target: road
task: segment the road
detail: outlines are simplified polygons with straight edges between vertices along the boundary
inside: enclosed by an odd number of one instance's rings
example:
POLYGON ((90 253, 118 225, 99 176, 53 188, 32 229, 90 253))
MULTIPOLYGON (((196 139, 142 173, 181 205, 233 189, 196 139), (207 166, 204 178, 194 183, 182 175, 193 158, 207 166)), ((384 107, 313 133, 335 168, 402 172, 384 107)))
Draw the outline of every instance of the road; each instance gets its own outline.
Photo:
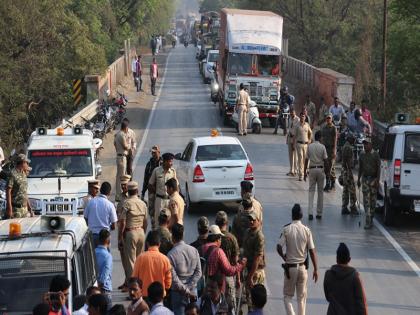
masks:
MULTIPOLYGON (((317 284, 309 280, 307 307, 307 314, 325 314, 327 308, 322 283, 325 271, 335 262, 335 252, 339 242, 345 241, 350 248, 352 259, 351 264, 359 270, 365 288, 370 314, 420 314, 420 280, 391 244, 377 228, 367 231, 359 223, 362 217, 341 216, 341 196, 339 188, 334 192, 326 194, 324 198, 324 214, 322 220, 307 221, 307 183, 298 181, 285 175, 288 171, 287 149, 284 136, 272 136, 272 129, 267 128, 259 135, 250 134, 240 138, 253 164, 256 178, 256 197, 262 201, 264 209, 264 232, 266 241, 267 285, 270 295, 265 314, 285 314, 282 293, 283 273, 281 267, 281 261, 275 250, 282 226, 291 221, 291 208, 294 203, 300 203, 305 211, 304 222, 312 229, 319 259, 320 278, 317 284)), ((149 107, 139 111, 135 108, 129 109, 128 115, 133 121, 132 125, 138 133, 139 149, 134 179, 142 183, 144 167, 149 157, 149 150, 154 144, 158 144, 163 152, 181 153, 191 137, 209 135, 211 128, 219 128, 224 135, 235 136, 234 128, 222 127, 222 120, 215 105, 210 102, 208 86, 202 84, 194 54, 194 46, 186 48, 179 46, 169 54, 163 79, 157 87, 162 89, 152 103, 149 95, 149 107), (136 117, 143 114, 149 119, 136 117)), ((193 241, 196 237, 196 222, 200 215, 207 215, 212 223, 217 211, 221 209, 221 204, 209 207, 205 207, 194 214, 185 214, 186 242, 193 241)), ((113 247, 114 265, 113 283, 115 288, 122 283, 122 270, 117 250, 113 247)), ((104 162, 111 169, 110 142, 108 139, 104 156, 104 162)), ((115 293, 114 302, 121 301, 125 296, 115 293)), ((103 179, 112 178, 112 173, 105 172, 103 179)), ((113 244, 116 247, 116 238, 114 233, 113 244)))

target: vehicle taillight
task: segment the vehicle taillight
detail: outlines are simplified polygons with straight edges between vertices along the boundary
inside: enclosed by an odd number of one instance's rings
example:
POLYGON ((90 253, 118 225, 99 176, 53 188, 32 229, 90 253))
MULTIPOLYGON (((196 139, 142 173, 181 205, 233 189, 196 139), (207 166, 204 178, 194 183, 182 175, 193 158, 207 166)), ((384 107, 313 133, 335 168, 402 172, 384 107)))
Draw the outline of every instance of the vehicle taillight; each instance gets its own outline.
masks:
POLYGON ((249 163, 248 162, 245 170, 244 180, 254 180, 253 168, 251 164, 249 163))
POLYGON ((194 170, 193 179, 192 181, 195 183, 205 182, 204 174, 200 166, 201 165, 197 165, 194 170))
POLYGON ((394 187, 398 187, 400 186, 401 172, 401 161, 400 159, 396 159, 394 162, 394 187))

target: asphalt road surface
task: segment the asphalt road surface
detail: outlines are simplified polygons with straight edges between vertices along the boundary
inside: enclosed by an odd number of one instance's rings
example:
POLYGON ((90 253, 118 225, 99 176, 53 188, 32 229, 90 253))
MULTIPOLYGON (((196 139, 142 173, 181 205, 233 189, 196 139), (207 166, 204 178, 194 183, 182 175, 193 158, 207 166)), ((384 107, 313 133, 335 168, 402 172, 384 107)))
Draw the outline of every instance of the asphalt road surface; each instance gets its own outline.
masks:
MULTIPOLYGON (((250 134, 240 138, 252 162, 256 179, 256 197, 262 202, 264 209, 264 231, 266 242, 266 283, 269 293, 269 300, 265 310, 265 314, 285 314, 283 303, 283 273, 281 267, 282 262, 275 249, 282 227, 291 221, 291 208, 294 203, 300 203, 305 211, 304 222, 312 229, 318 256, 320 278, 316 284, 309 279, 307 306, 307 314, 326 314, 327 307, 322 284, 325 272, 335 261, 335 252, 339 242, 345 241, 350 248, 352 259, 351 263, 360 272, 365 289, 370 314, 420 314, 420 278, 377 227, 369 231, 363 230, 363 217, 341 216, 341 188, 324 196, 324 211, 322 220, 307 221, 308 184, 286 176, 288 169, 287 147, 283 136, 273 136, 271 128, 264 128, 261 135, 250 134)), ((158 144, 163 152, 182 152, 190 138, 209 135, 212 128, 220 128, 223 135, 236 136, 235 130, 230 127, 224 127, 216 106, 209 100, 209 87, 202 83, 195 57, 195 49, 191 44, 188 48, 178 45, 166 58, 161 57, 161 62, 167 61, 167 66, 162 78, 157 87, 159 92, 156 98, 147 97, 151 100, 148 108, 141 110, 129 109, 128 115, 139 136, 139 151, 134 178, 142 184, 144 167, 150 155, 149 150, 153 144, 158 144), (143 115, 142 119, 135 115, 143 115)), ((185 215, 186 241, 191 243, 196 237, 196 221, 202 215, 206 215, 213 223, 215 214, 219 209, 225 209, 223 205, 204 206, 197 213, 185 215)), ((399 232, 396 238, 413 258, 413 263, 419 265, 418 253, 412 245, 415 240, 410 240, 412 235, 399 232)), ((115 288, 123 282, 122 269, 117 250, 113 248, 114 262, 114 274, 113 283, 115 288)), ((112 150, 106 147, 104 157, 109 162, 114 160, 109 155, 112 150)), ((115 293, 114 302, 122 301, 126 295, 115 293)), ((105 172, 103 178, 109 178, 111 173, 105 172)), ((311 279, 313 270, 311 265, 309 272, 311 279)), ((113 246, 117 243, 114 236, 113 246)))

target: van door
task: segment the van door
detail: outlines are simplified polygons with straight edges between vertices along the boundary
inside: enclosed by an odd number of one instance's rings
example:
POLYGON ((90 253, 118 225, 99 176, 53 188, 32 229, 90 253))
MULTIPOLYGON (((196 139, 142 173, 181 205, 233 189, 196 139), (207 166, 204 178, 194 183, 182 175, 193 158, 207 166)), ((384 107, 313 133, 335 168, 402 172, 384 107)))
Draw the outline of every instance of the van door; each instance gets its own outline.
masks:
POLYGON ((392 162, 393 164, 393 157, 396 134, 392 134, 388 133, 389 134, 385 134, 384 141, 379 153, 381 161, 381 169, 380 180, 379 191, 380 195, 384 196, 384 186, 386 183, 387 187, 388 187, 393 185, 392 181, 393 171, 392 162))
POLYGON ((418 195, 420 200, 420 138, 420 133, 409 133, 405 133, 404 150, 404 158, 401 164, 401 195, 418 195))

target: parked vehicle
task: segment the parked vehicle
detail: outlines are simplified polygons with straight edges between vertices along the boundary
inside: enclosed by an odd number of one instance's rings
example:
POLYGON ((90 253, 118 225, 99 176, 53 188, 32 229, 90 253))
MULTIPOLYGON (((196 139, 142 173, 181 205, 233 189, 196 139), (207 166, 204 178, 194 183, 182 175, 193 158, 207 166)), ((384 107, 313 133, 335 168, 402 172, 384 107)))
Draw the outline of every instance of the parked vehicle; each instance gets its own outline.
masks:
POLYGON ((209 50, 207 54, 206 60, 203 63, 203 82, 207 84, 211 82, 211 77, 214 72, 216 67, 216 63, 219 58, 219 51, 217 50, 209 50))
POLYGON ((279 92, 281 84, 282 46, 282 35, 283 17, 268 11, 257 11, 230 9, 222 9, 221 14, 219 51, 224 52, 219 55, 218 77, 221 95, 219 105, 221 114, 225 116, 225 121, 228 122, 233 113, 232 108, 236 101, 241 82, 248 89, 251 99, 257 103, 260 118, 275 120, 278 114, 279 98, 279 92))
POLYGON ((384 206, 384 220, 386 225, 391 225, 395 224, 397 215, 403 213, 420 213, 420 207, 420 125, 391 125, 386 131, 383 144, 379 152, 381 159, 381 172, 378 195, 383 198, 384 206))
MULTIPOLYGON (((261 134, 262 124, 259 115, 257 104, 253 101, 250 101, 250 109, 248 113, 248 129, 251 129, 253 133, 257 134, 261 134)), ((237 112, 235 111, 232 116, 232 120, 235 127, 237 131, 239 131, 238 126, 239 120, 239 116, 237 112)))
POLYGON ((211 101, 215 104, 218 102, 219 98, 219 85, 217 79, 216 72, 214 72, 211 74, 210 85, 210 93, 211 101))
POLYGON ((38 217, 7 220, 0 221, 0 273, 1 277, 0 302, 0 309, 2 314, 31 314, 33 306, 39 304, 41 299, 49 290, 49 284, 54 276, 61 275, 70 280, 71 284, 69 291, 68 302, 67 306, 70 312, 75 311, 73 302, 75 296, 85 294, 87 288, 97 284, 95 253, 91 234, 83 217, 67 216, 63 217, 53 216, 38 216, 38 217))

